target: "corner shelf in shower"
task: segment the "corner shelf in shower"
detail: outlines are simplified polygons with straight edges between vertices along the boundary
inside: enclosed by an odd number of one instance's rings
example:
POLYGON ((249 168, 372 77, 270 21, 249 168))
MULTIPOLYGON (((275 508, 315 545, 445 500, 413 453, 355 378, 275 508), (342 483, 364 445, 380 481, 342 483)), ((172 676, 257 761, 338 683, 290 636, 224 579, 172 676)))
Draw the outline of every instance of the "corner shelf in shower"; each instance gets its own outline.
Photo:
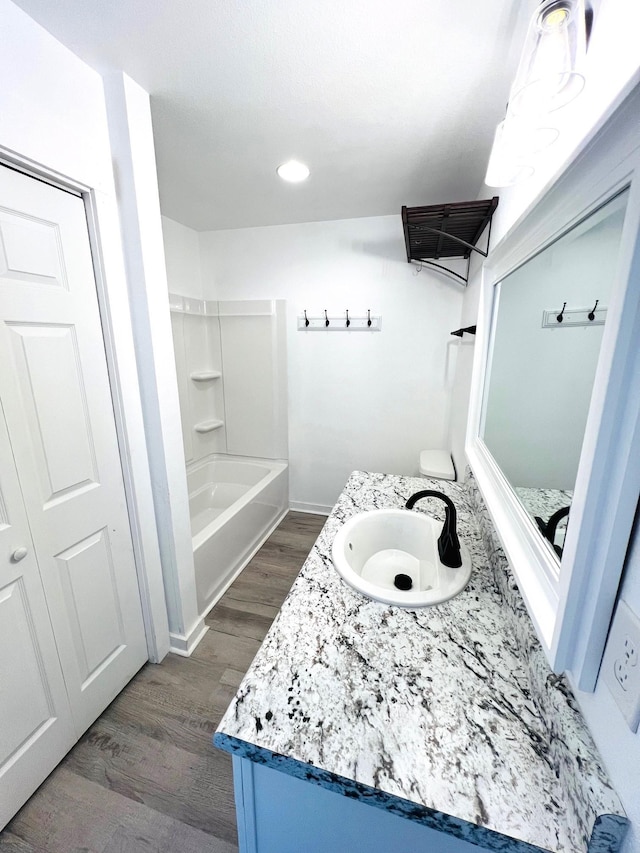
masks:
POLYGON ((223 420, 212 419, 197 423, 194 427, 195 431, 200 434, 205 434, 221 428, 224 424, 223 420))
POLYGON ((488 256, 492 217, 498 205, 499 197, 495 196, 490 199, 415 207, 403 206, 401 212, 405 238, 407 261, 436 268, 453 276, 467 284, 469 275, 470 259, 472 252, 476 252, 484 257, 488 256), (462 275, 449 267, 434 261, 449 258, 463 258, 467 260, 466 275, 462 275), (478 247, 477 242, 487 226, 489 227, 485 250, 478 247))
POLYGON ((212 370, 206 371, 195 371, 190 374, 191 381, 200 382, 205 382, 210 381, 221 378, 222 375, 221 372, 212 370))

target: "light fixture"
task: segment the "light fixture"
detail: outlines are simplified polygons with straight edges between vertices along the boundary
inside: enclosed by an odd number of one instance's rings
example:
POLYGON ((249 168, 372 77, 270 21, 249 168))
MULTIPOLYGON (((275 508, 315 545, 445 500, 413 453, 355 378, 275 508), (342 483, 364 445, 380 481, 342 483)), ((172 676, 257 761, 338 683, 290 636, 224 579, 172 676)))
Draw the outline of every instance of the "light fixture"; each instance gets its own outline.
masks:
POLYGON ((295 160, 290 160, 280 165, 276 170, 278 175, 284 180, 288 182, 297 183, 305 180, 310 174, 309 168, 304 164, 295 160))
POLYGON ((501 187, 512 186, 525 180, 534 174, 534 168, 526 162, 526 157, 514 147, 510 139, 509 125, 506 119, 497 126, 496 131, 485 178, 485 184, 490 187, 501 187))
POLYGON ((530 23, 525 44, 509 101, 509 110, 515 116, 539 116, 556 110, 566 105, 580 93, 584 85, 584 66, 586 55, 586 22, 584 0, 544 0, 537 9, 530 23))
POLYGON ((498 126, 496 132, 485 179, 485 185, 492 187, 512 186, 525 180, 534 174, 535 155, 555 142, 559 135, 557 128, 537 126, 534 122, 508 115, 498 126))
POLYGON ((587 16, 585 10, 585 0, 544 0, 539 5, 530 23, 517 74, 512 89, 505 119, 497 128, 484 183, 493 187, 512 186, 530 177, 534 172, 535 155, 554 142, 560 133, 552 124, 549 114, 566 105, 580 93, 584 85, 584 67, 587 39, 587 16))

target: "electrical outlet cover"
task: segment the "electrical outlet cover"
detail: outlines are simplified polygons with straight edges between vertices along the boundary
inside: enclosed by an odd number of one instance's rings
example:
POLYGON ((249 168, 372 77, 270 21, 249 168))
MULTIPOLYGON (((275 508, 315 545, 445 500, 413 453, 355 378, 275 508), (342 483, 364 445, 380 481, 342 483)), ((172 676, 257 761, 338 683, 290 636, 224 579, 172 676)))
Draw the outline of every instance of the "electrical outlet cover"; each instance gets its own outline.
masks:
POLYGON ((600 672, 632 731, 637 731, 640 720, 640 621, 624 601, 620 600, 617 607, 607 642, 600 672))

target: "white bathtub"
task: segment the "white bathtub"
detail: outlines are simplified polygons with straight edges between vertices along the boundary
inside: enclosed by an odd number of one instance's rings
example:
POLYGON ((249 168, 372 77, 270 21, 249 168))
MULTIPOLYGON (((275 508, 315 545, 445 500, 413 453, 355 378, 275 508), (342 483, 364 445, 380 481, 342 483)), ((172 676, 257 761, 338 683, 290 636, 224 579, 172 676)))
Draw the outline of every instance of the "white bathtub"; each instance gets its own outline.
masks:
POLYGON ((201 615, 205 615, 239 573, 286 513, 288 508, 288 465, 284 463, 270 460, 215 456, 190 468, 187 473, 198 608, 201 615))

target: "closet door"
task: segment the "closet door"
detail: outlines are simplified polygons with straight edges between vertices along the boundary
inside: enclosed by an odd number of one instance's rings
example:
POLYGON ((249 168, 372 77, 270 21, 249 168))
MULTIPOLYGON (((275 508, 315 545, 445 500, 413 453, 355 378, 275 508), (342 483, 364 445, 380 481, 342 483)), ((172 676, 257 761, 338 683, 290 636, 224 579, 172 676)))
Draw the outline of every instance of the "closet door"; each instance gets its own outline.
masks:
POLYGON ((0 830, 51 771, 75 742, 73 723, 46 603, 10 446, 3 411, 0 405, 0 830))
POLYGON ((0 167, 0 393, 76 730, 81 735, 147 659, 147 653, 95 283, 83 199, 4 167, 0 167))

